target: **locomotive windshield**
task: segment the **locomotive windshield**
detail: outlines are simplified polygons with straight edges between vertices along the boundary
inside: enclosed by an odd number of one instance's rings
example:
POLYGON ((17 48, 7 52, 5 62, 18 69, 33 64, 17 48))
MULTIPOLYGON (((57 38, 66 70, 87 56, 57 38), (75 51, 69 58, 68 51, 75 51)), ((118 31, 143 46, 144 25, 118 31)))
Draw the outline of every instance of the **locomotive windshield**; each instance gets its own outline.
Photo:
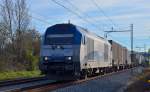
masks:
POLYGON ((68 44, 72 44, 73 42, 73 34, 48 34, 50 35, 46 35, 45 40, 45 45, 49 45, 62 44, 67 45, 68 44))

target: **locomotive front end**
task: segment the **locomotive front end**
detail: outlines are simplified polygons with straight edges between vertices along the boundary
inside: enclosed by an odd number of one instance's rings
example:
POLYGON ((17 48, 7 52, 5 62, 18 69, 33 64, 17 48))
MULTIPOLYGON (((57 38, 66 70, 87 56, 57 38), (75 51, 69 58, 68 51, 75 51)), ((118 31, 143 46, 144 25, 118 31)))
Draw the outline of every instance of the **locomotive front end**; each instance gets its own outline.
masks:
POLYGON ((41 48, 41 54, 40 69, 43 73, 47 75, 49 79, 60 80, 66 80, 75 79, 75 77, 79 76, 77 71, 79 71, 80 64, 79 63, 78 56, 79 55, 75 54, 78 50, 77 46, 74 44, 76 43, 75 38, 75 32, 74 32, 72 27, 71 24, 69 25, 56 25, 47 29, 43 38, 43 42, 41 48))

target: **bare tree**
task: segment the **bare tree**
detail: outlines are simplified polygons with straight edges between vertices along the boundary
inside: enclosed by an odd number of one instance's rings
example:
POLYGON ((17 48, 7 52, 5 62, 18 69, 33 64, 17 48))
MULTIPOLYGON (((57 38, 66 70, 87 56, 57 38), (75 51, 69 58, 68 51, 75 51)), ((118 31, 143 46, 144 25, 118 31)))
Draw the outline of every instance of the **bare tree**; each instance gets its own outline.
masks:
POLYGON ((12 10, 14 6, 12 0, 3 0, 2 3, 3 1, 3 6, 1 6, 1 13, 2 21, 3 25, 2 25, 5 29, 5 31, 9 31, 9 39, 10 37, 12 41, 13 37, 13 10, 12 10))
POLYGON ((6 31, 3 25, 3 23, 0 23, 0 56, 3 48, 4 48, 5 42, 7 38, 6 37, 7 33, 6 35, 6 31))
MULTIPOLYGON (((13 39, 14 30, 13 29, 13 10, 12 10, 14 6, 12 0, 2 0, 2 6, 0 8, 1 8, 0 13, 1 11, 0 16, 1 16, 0 29, 1 46, 0 50, 1 48, 0 52, 1 50, 0 55, 1 65, 0 67, 4 66, 2 67, 4 67, 8 65, 10 63, 8 62, 11 58, 12 61, 12 55, 9 54, 12 54, 12 45, 9 44, 12 43, 13 39), (5 64, 3 63, 4 61, 5 63, 5 64)), ((11 67, 10 68, 11 70, 11 67)))
MULTIPOLYGON (((10 64, 13 68, 13 66, 18 66, 16 65, 23 66, 22 61, 26 61, 24 59, 24 57, 26 50, 24 46, 26 43, 26 39, 24 38, 26 34, 26 30, 28 30, 29 22, 30 24, 30 19, 28 13, 28 9, 26 4, 26 0, 3 0, 2 3, 3 3, 1 7, 0 6, 1 10, 0 17, 1 15, 0 28, 0 34, 1 38, 0 39, 0 43, 3 43, 0 46, 2 49, 4 46, 5 54, 3 52, 3 57, 7 58, 3 61, 8 61, 10 62, 7 64, 12 63, 10 64)), ((31 39, 30 41, 32 41, 31 39)), ((1 56, 0 58, 1 60, 1 56)))
POLYGON ((16 47, 17 57, 18 61, 21 61, 22 57, 22 55, 24 48, 25 40, 23 39, 23 35, 28 28, 29 22, 30 22, 29 19, 28 11, 26 3, 26 0, 16 0, 14 10, 14 23, 16 26, 16 38, 17 46, 14 47, 16 47))
POLYGON ((27 30, 30 20, 28 12, 28 9, 26 4, 26 0, 16 0, 15 5, 14 12, 14 16, 15 20, 13 21, 15 21, 16 29, 22 31, 23 31, 27 30))

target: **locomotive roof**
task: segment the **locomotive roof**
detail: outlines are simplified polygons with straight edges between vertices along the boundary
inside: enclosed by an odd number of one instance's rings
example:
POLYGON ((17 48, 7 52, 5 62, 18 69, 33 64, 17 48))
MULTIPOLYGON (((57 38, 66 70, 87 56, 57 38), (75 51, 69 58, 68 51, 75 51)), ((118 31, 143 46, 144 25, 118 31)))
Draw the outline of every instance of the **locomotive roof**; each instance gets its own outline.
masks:
POLYGON ((62 30, 66 30, 66 28, 70 28, 73 29, 69 31, 74 31, 74 30, 78 31, 82 34, 87 36, 87 35, 92 37, 101 39, 102 40, 106 41, 107 40, 102 37, 95 34, 91 32, 86 29, 79 26, 73 25, 75 24, 68 23, 66 24, 59 24, 53 25, 53 26, 48 28, 48 29, 54 27, 60 27, 64 29, 62 30))

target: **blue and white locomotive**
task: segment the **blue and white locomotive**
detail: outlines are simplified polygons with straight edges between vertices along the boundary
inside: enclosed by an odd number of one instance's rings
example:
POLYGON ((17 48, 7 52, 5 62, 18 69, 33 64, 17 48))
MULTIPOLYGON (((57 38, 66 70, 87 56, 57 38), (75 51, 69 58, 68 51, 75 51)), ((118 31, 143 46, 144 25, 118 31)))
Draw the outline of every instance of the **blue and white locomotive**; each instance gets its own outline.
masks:
POLYGON ((42 72, 43 73, 47 75, 50 79, 57 80, 67 80, 78 79, 81 77, 91 76, 90 75, 109 71, 112 67, 112 58, 111 45, 107 40, 92 33, 83 28, 77 26, 69 23, 67 24, 57 24, 52 26, 48 28, 47 29, 42 39, 41 49, 40 56, 40 62, 39 67, 42 72))

